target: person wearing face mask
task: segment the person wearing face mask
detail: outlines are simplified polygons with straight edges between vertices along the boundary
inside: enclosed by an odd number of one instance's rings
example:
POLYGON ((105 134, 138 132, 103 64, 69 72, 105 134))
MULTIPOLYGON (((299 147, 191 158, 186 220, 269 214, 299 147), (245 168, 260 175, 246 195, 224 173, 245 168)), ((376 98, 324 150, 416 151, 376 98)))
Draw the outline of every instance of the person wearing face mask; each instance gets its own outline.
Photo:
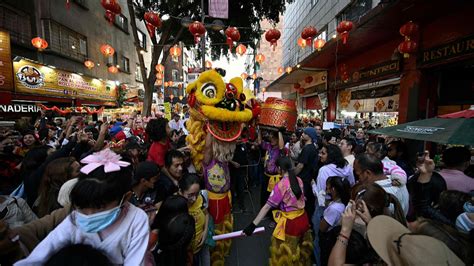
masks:
POLYGON ((207 210, 207 194, 205 190, 200 190, 200 181, 198 175, 186 174, 179 182, 179 194, 188 200, 188 208, 189 214, 195 219, 195 234, 191 242, 191 248, 193 255, 193 265, 210 266, 210 258, 209 247, 206 243, 208 234, 209 214, 207 210))
POLYGON ((121 161, 121 157, 110 150, 106 149, 83 158, 80 163, 87 164, 81 168, 79 180, 72 190, 70 196, 72 205, 74 210, 40 243, 26 259, 19 261, 14 265, 42 265, 54 254, 64 247, 71 244, 86 243, 102 251, 110 259, 113 264, 128 265, 143 265, 149 234, 148 218, 144 211, 127 202, 131 195, 130 189, 132 170, 129 162, 121 161))

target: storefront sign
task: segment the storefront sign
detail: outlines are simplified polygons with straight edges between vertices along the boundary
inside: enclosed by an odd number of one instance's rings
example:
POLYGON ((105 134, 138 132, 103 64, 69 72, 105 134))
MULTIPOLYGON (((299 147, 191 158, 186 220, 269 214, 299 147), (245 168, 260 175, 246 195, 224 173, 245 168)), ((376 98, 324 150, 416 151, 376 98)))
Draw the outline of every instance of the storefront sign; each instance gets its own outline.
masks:
POLYGON ((0 105, 0 112, 7 113, 35 113, 40 111, 42 109, 38 106, 29 104, 13 104, 11 105, 0 105))
POLYGON ((427 135, 431 135, 437 132, 438 131, 443 130, 446 128, 430 127, 412 126, 406 126, 406 127, 402 129, 398 129, 397 131, 408 133, 419 134, 427 135))
POLYGON ((8 32, 0 31, 0 90, 7 91, 13 91, 13 73, 11 55, 10 36, 8 32))
POLYGON ((393 60, 385 62, 379 64, 367 67, 354 72, 349 76, 349 80, 342 82, 339 78, 335 84, 339 87, 346 87, 353 86, 357 84, 364 83, 371 81, 379 80, 381 78, 390 75, 396 74, 400 72, 400 60, 393 60))
POLYGON ((339 92, 338 97, 338 109, 347 111, 352 112, 394 112, 398 111, 399 101, 399 95, 398 93, 399 89, 399 85, 392 85, 374 89, 357 91, 344 90, 339 92))
POLYGON ((74 73, 58 70, 22 59, 18 62, 13 63, 15 75, 15 82, 16 92, 32 94, 39 94, 47 96, 52 96, 70 98, 89 99, 107 101, 116 101, 116 87, 114 81, 104 81, 93 78, 83 76, 74 73))
POLYGON ((419 59, 420 65, 425 65, 457 57, 467 55, 474 55, 474 35, 464 38, 439 46, 423 51, 421 59, 419 59))

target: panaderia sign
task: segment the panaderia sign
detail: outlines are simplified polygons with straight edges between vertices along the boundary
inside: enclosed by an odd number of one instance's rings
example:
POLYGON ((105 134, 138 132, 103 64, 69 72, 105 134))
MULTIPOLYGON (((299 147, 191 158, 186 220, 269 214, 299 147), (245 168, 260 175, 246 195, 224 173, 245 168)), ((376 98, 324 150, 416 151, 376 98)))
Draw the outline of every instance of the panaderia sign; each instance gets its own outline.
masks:
POLYGON ((89 99, 107 101, 116 101, 116 84, 112 81, 105 81, 84 76, 74 73, 58 70, 22 59, 18 62, 14 62, 15 86, 16 92, 32 94, 42 94, 40 95, 68 98, 89 99))
POLYGON ((0 112, 3 113, 35 113, 40 111, 41 109, 40 107, 35 105, 29 104, 13 104, 9 105, 0 105, 0 112))

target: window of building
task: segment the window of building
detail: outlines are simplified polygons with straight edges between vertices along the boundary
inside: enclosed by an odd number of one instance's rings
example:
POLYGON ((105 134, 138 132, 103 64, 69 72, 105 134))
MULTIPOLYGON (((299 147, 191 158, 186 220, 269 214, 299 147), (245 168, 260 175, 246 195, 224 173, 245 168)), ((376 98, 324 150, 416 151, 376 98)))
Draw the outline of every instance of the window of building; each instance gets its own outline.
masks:
POLYGON ((325 26, 319 31, 319 34, 316 39, 322 39, 326 41, 328 40, 327 32, 328 28, 329 27, 325 26))
POLYGON ((372 9, 372 0, 355 0, 345 9, 337 16, 337 24, 344 20, 354 21, 353 22, 357 21, 369 11, 372 9))
POLYGON ((109 66, 113 65, 118 66, 118 55, 117 51, 112 55, 114 56, 111 56, 107 57, 107 62, 108 66, 109 66))
POLYGON ((7 30, 10 33, 11 41, 17 44, 21 44, 31 46, 32 33, 31 28, 30 16, 19 11, 5 7, 6 6, 0 6, 0 28, 7 30))
MULTIPOLYGON (((141 74, 140 68, 139 64, 136 64, 135 76, 135 80, 139 82, 142 82, 142 84, 144 80, 141 74)), ((147 73, 147 68, 145 68, 145 73, 147 73)))
POLYGON ((49 44, 49 49, 60 54, 80 61, 84 61, 87 56, 87 38, 83 35, 72 30, 52 20, 42 20, 43 28, 45 37, 49 44))
POLYGON ((139 46, 145 50, 147 49, 147 46, 146 41, 147 41, 145 33, 141 32, 143 31, 137 30, 139 43, 139 46))
POLYGON ((130 65, 129 65, 130 63, 128 58, 124 56, 122 56, 121 65, 121 71, 123 72, 130 73, 130 65))
POLYGON ((115 20, 114 24, 119 28, 125 32, 128 33, 128 21, 127 17, 126 17, 122 14, 115 16, 115 20))
POLYGON ((173 69, 172 72, 172 81, 179 81, 179 71, 177 69, 173 69))

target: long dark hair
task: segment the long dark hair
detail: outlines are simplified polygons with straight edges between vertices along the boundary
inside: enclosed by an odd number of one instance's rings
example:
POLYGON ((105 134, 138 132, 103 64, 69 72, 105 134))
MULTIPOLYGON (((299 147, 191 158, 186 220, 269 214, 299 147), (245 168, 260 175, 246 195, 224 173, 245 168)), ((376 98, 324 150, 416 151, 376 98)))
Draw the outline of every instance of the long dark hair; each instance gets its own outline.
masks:
POLYGON ((299 185, 299 183, 296 176, 291 159, 288 157, 280 157, 277 161, 277 166, 279 166, 282 171, 287 172, 288 172, 291 190, 298 200, 302 195, 302 191, 299 185))
POLYGON ((161 141, 166 139, 167 137, 166 126, 169 122, 168 119, 164 118, 159 118, 155 119, 151 119, 148 123, 146 127, 145 131, 149 137, 152 141, 161 141))
POLYGON ((326 164, 331 164, 331 163, 335 164, 337 168, 343 168, 348 164, 347 160, 345 160, 341 150, 340 149, 337 145, 333 144, 326 144, 324 147, 326 148, 327 154, 327 159, 325 163, 326 164))
POLYGON ((326 183, 336 190, 337 194, 340 198, 342 203, 345 205, 347 205, 350 199, 350 185, 349 181, 345 178, 344 178, 337 176, 330 176, 326 181, 326 183))

